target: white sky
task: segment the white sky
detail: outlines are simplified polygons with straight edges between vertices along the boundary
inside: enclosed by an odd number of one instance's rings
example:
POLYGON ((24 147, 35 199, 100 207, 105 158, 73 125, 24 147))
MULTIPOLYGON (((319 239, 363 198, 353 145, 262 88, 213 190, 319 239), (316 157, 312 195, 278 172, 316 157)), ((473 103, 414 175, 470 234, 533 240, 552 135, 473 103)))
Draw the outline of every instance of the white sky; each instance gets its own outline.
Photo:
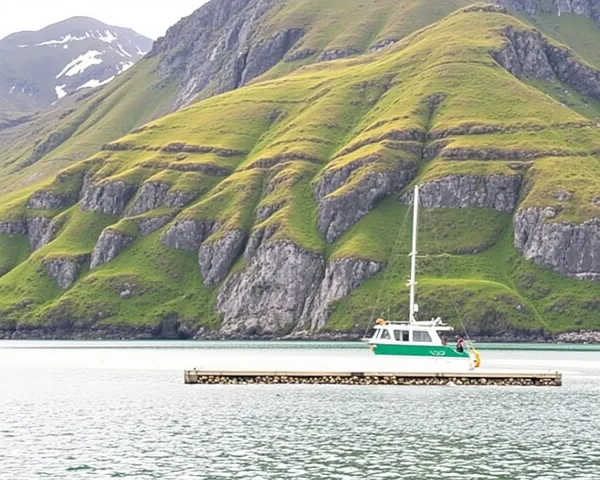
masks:
POLYGON ((25 30, 38 30, 53 23, 75 16, 88 16, 112 25, 131 28, 139 33, 154 39, 164 34, 169 27, 204 4, 208 0, 0 0, 0 39, 12 33, 25 30))

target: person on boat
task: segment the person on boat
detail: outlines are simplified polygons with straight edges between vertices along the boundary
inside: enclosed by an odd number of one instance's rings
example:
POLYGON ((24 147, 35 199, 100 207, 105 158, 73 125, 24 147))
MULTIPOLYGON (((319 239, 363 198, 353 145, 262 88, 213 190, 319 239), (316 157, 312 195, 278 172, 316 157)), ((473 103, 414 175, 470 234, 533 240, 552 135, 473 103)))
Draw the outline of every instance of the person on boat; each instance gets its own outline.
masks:
POLYGON ((442 336, 441 339, 442 345, 445 345, 443 346, 447 345, 447 338, 446 336, 442 336))
POLYGON ((465 347, 464 340, 462 336, 458 336, 458 340, 456 346, 456 351, 460 353, 462 353, 465 351, 465 347))

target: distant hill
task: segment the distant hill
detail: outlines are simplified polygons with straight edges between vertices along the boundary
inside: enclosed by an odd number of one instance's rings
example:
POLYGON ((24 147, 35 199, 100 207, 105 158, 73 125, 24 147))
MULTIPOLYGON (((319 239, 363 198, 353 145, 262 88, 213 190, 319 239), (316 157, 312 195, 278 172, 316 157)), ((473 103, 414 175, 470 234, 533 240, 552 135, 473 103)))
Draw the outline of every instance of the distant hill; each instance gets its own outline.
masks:
POLYGON ((26 31, 12 34, 0 41, 0 113, 0 120, 33 112, 55 102, 70 93, 87 88, 93 88, 108 83, 118 75, 129 68, 151 48, 152 40, 126 28, 111 26, 94 19, 86 17, 74 17, 34 32, 26 31))

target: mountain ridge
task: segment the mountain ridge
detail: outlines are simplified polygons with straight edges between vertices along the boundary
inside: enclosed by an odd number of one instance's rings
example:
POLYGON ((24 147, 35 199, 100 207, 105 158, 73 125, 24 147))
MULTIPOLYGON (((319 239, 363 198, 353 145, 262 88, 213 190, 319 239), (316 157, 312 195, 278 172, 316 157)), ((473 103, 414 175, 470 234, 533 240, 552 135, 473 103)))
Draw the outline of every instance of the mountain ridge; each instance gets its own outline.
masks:
POLYGON ((107 83, 120 73, 128 68, 150 49, 151 41, 130 29, 111 26, 89 17, 73 17, 36 31, 16 32, 0 40, 0 65, 2 69, 0 80, 0 99, 4 111, 16 114, 30 114, 59 100, 68 94, 86 88, 94 88, 107 83))

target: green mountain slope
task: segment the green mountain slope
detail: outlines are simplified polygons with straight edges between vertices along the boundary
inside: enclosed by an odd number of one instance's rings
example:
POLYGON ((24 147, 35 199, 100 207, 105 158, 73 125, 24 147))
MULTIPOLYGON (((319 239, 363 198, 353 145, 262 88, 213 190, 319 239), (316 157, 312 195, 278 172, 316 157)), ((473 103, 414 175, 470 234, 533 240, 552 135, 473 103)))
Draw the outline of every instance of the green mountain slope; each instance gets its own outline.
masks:
MULTIPOLYGON (((4 196, 0 210, 0 307, 0 322, 6 335, 146 335, 157 336, 220 335, 312 335, 334 331, 361 333, 375 314, 394 319, 404 318, 409 227, 405 225, 412 184, 422 183, 423 218, 419 265, 422 317, 441 315, 481 336, 533 335, 577 329, 598 329, 600 262, 595 254, 600 246, 598 181, 600 166, 600 73, 574 53, 501 8, 482 4, 465 8, 382 49, 367 50, 390 33, 405 35, 392 18, 411 18, 400 7, 391 13, 391 3, 375 2, 385 8, 365 24, 366 33, 350 38, 359 48, 352 57, 290 69, 283 62, 247 86, 194 103, 177 112, 144 125, 52 178, 4 196)), ((330 52, 332 39, 345 39, 337 24, 329 33, 325 24, 305 35, 306 48, 330 52)), ((267 32, 271 21, 302 25, 305 2, 287 2, 261 25, 267 32)), ((101 120, 84 134, 99 141, 101 120)), ((317 20, 330 18, 320 11, 317 20)))
POLYGON ((269 78, 277 78, 303 65, 358 54, 390 44, 448 14, 459 7, 470 4, 473 0, 444 0, 433 6, 427 0, 413 0, 402 3, 390 0, 367 1, 355 0, 324 2, 310 0, 289 2, 213 0, 210 4, 202 8, 170 29, 166 36, 158 41, 149 55, 113 82, 92 95, 74 95, 69 104, 29 117, 10 116, 6 109, 0 116, 0 191, 13 191, 45 178, 73 162, 93 154, 104 144, 117 139, 136 127, 197 100, 228 91, 250 82, 265 72, 269 78), (249 38, 238 38, 239 30, 251 32, 249 38), (276 40, 287 35, 291 37, 280 45, 276 40), (246 65, 239 65, 239 56, 245 58, 246 65), (7 128, 2 125, 17 123, 17 127, 7 128))

